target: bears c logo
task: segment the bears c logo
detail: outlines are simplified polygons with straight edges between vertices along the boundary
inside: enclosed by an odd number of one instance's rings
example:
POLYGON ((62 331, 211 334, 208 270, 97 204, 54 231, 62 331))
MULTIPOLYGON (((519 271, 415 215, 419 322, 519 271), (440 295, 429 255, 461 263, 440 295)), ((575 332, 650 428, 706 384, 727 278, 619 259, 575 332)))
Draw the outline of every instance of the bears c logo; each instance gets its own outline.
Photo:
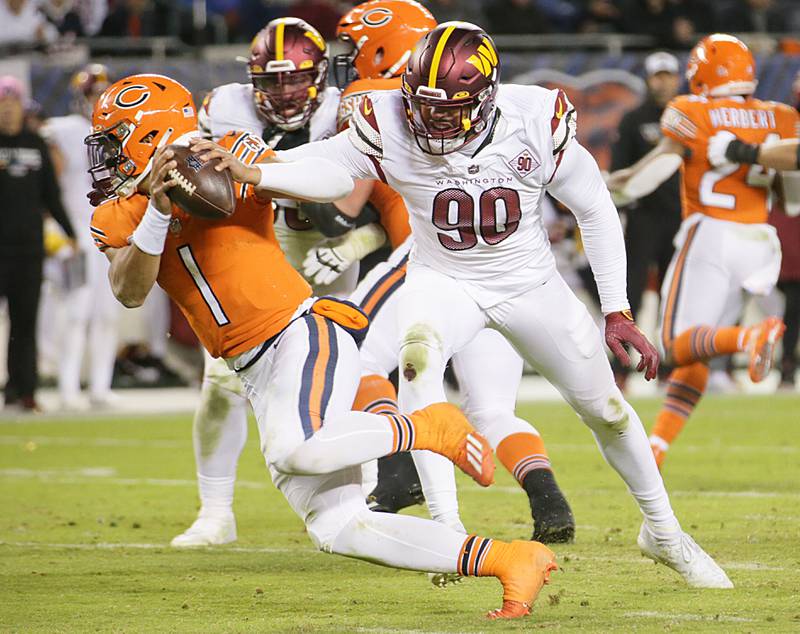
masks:
POLYGON ((123 108, 133 108, 143 104, 149 99, 151 92, 145 85, 135 84, 126 87, 118 93, 114 100, 114 104, 118 107, 123 108))
POLYGON ((377 27, 388 23, 392 19, 393 15, 390 9, 382 7, 378 7, 369 11, 362 16, 361 21, 366 25, 370 27, 377 27))

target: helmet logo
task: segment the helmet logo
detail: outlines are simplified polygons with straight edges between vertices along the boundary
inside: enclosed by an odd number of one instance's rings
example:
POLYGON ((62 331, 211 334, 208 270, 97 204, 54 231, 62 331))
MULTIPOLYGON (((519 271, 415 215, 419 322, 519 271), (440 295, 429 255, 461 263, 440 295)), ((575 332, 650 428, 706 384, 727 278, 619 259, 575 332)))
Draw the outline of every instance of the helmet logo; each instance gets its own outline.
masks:
POLYGON ((114 105, 120 108, 134 108, 146 102, 150 96, 150 91, 146 86, 139 84, 135 84, 125 88, 118 93, 114 100, 114 105))
POLYGON ((377 7, 367 12, 361 17, 361 21, 366 25, 370 27, 376 27, 384 25, 391 21, 393 14, 390 9, 383 7, 377 7))
POLYGON ((321 51, 325 51, 326 47, 324 40, 318 32, 314 32, 310 30, 306 30, 304 33, 305 37, 309 38, 321 51))
POLYGON ((476 53, 468 58, 466 61, 476 67, 484 76, 489 77, 498 63, 498 57, 489 39, 485 37, 482 43, 478 48, 476 53))

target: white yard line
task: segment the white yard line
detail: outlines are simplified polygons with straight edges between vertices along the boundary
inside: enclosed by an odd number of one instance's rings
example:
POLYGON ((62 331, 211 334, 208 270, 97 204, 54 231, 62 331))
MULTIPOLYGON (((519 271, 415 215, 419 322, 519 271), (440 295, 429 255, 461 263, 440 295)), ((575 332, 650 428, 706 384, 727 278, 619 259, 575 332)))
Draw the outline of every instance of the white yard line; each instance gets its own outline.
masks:
POLYGON ((194 551, 236 552, 247 553, 296 553, 301 551, 316 554, 320 552, 312 549, 296 548, 298 549, 259 547, 231 547, 227 546, 186 548, 173 548, 167 543, 116 543, 110 542, 88 543, 59 543, 37 542, 6 542, 0 541, 0 546, 4 546, 28 549, 106 550, 128 549, 151 550, 168 550, 177 552, 194 551))
POLYGON ((654 611, 633 611, 623 613, 623 616, 629 618, 649 618, 670 620, 693 621, 721 622, 740 623, 744 623, 755 622, 755 620, 750 618, 722 615, 708 615, 685 613, 670 613, 654 611))
POLYGON ((186 440, 153 440, 130 438, 131 439, 100 437, 43 436, 0 435, 0 445, 13 445, 26 446, 30 443, 45 446, 49 445, 62 446, 123 447, 141 447, 174 449, 175 448, 191 448, 192 443, 191 436, 187 434, 186 440))

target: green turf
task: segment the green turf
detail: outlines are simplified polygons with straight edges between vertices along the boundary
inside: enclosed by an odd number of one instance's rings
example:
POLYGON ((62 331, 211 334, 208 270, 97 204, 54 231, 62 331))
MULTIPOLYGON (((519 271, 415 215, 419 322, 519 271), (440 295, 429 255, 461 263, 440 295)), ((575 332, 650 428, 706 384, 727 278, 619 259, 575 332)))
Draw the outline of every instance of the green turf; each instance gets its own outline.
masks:
MULTIPOLYGON (((800 631, 800 406, 800 397, 707 398, 668 457, 664 475, 683 525, 726 567, 737 588, 731 591, 689 590, 673 572, 642 560, 635 545, 639 514, 614 473, 603 463, 588 432, 563 404, 532 404, 519 408, 544 434, 560 481, 573 506, 578 524, 577 543, 555 548, 563 569, 543 592, 532 617, 513 623, 488 623, 480 615, 499 604, 500 586, 494 579, 470 579, 455 588, 433 589, 422 574, 392 570, 315 552, 300 523, 268 482, 253 428, 241 461, 236 503, 240 539, 233 547, 187 552, 172 551, 164 545, 192 521, 196 508, 189 416, 127 420, 0 422, 0 631, 29 632, 492 632, 547 628, 587 631, 702 631, 731 632, 800 631)), ((502 538, 526 538, 531 532, 526 500, 504 471, 493 488, 485 491, 460 479, 463 519, 470 530, 502 538)), ((644 420, 651 421, 658 405, 653 400, 636 403, 644 420)))

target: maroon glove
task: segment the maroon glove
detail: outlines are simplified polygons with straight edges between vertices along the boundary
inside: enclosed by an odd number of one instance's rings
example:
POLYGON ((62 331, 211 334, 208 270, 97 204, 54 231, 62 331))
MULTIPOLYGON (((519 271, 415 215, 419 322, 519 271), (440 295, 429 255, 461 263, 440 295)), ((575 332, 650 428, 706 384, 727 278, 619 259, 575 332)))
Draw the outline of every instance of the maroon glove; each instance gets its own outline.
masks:
POLYGON ((622 344, 628 344, 637 350, 642 356, 636 370, 640 372, 646 369, 645 378, 650 381, 656 377, 659 363, 659 356, 658 352, 636 325, 630 310, 609 313, 605 318, 605 337, 607 345, 624 367, 630 367, 632 360, 622 344))

